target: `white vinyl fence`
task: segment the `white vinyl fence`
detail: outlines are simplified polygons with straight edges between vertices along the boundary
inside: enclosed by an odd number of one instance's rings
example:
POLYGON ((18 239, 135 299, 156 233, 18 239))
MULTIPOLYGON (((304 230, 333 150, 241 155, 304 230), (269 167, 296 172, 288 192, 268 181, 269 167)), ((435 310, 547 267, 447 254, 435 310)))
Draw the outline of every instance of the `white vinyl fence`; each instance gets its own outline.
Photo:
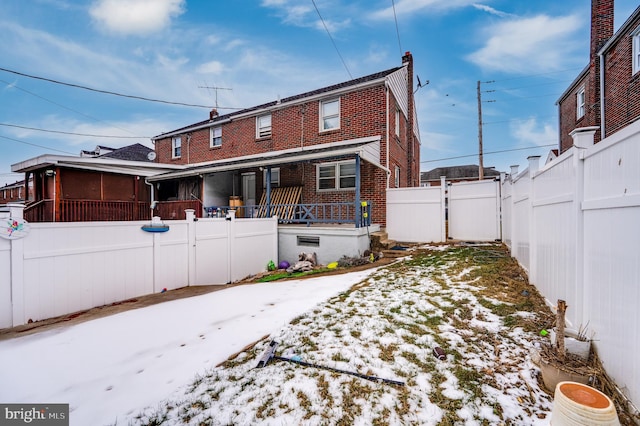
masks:
POLYGON ((262 219, 208 218, 194 220, 193 213, 188 211, 187 220, 165 222, 170 228, 168 232, 150 233, 140 230, 147 222, 32 223, 27 237, 12 240, 0 239, 0 328, 6 328, 109 304, 140 296, 192 285, 208 285, 225 284, 265 270, 268 260, 277 259, 277 218, 262 219))
POLYGON ((594 145, 593 138, 596 128, 577 129, 573 133, 574 147, 541 168, 536 157, 530 157, 528 170, 504 182, 502 191, 505 241, 511 249, 511 253, 528 271, 530 282, 536 286, 552 307, 560 298, 568 303, 567 318, 573 328, 587 327, 586 334, 594 339, 593 343, 608 373, 636 410, 640 404, 640 290, 640 120, 594 145))
POLYGON ((460 240, 487 241, 501 240, 500 209, 500 181, 489 180, 453 183, 448 183, 442 176, 440 186, 412 188, 387 189, 387 235, 394 240, 404 242, 446 242, 448 238, 460 240))
POLYGON ((445 192, 444 179, 441 179, 442 186, 438 187, 424 187, 387 189, 387 224, 386 231, 391 239, 404 242, 439 242, 446 241, 445 226, 445 192))

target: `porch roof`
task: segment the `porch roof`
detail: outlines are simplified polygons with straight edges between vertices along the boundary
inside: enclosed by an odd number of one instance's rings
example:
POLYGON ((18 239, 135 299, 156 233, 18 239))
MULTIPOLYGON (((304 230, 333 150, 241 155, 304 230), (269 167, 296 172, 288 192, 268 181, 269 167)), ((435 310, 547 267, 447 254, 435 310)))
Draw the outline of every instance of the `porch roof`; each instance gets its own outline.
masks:
POLYGON ((106 157, 80 157, 56 155, 45 154, 12 165, 12 172, 28 172, 48 167, 62 167, 123 174, 142 176, 146 177, 165 172, 178 169, 183 169, 185 166, 181 166, 145 161, 137 161, 123 160, 106 157))
POLYGON ((266 167, 342 156, 359 154, 362 159, 388 172, 387 168, 380 164, 380 136, 374 136, 333 143, 316 145, 239 157, 194 165, 183 170, 170 172, 156 175, 147 179, 151 182, 194 176, 211 173, 259 167, 266 167))

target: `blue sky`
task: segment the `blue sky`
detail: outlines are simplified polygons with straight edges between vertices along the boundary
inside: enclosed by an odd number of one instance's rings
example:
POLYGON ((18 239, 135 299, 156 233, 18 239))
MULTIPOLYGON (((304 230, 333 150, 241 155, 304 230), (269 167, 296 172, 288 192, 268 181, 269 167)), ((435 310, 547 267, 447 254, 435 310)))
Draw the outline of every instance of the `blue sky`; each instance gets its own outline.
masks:
MULTIPOLYGON (((11 164, 47 153, 73 155, 99 145, 119 147, 138 142, 152 147, 149 137, 208 118, 208 108, 188 107, 98 93, 22 76, 15 72, 123 94, 173 102, 217 107, 224 113, 330 85, 398 66, 404 51, 413 53, 415 71, 424 85, 415 93, 422 145, 421 171, 444 166, 478 163, 478 126, 477 81, 482 81, 484 164, 506 172, 513 163, 525 168, 527 155, 545 155, 558 141, 556 100, 588 62, 590 2, 583 0, 491 0, 480 3, 472 0, 256 0, 224 1, 166 0, 30 0, 26 1, 0 0, 0 68, 14 72, 0 71, 0 185, 22 179, 22 175, 10 174, 11 164), (109 136, 101 138, 53 132, 109 136)), ((637 0, 616 0, 616 30, 637 7, 637 0)))

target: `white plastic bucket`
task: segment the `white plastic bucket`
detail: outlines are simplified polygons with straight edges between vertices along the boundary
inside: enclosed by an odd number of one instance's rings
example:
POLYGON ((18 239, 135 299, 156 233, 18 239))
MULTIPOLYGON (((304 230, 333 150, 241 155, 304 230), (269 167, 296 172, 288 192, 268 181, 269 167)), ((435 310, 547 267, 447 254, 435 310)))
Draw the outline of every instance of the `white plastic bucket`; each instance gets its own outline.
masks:
POLYGON ((557 384, 555 391, 550 424, 554 426, 578 426, 589 425, 598 426, 602 425, 613 426, 619 426, 620 424, 613 402, 603 393, 595 389, 581 383, 565 381, 557 384))

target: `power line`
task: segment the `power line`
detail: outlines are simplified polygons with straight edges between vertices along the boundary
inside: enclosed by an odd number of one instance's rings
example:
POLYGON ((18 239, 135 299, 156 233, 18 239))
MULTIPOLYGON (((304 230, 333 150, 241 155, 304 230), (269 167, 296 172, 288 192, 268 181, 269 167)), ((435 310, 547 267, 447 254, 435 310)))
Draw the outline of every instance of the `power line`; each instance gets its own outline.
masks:
POLYGON ((392 0, 392 4, 394 16, 396 32, 400 54, 401 58, 403 54, 403 52, 401 45, 399 30, 396 12, 395 4, 395 0, 392 0))
POLYGON ((0 123, 0 126, 12 127, 17 128, 37 131, 49 133, 71 135, 77 136, 92 137, 101 138, 124 139, 150 139, 150 137, 128 136, 101 135, 77 133, 60 131, 45 129, 36 128, 5 123, 0 123))
POLYGON ((112 127, 119 129, 128 133, 133 133, 126 129, 121 128, 114 125, 105 121, 68 107, 39 95, 35 93, 31 92, 16 85, 14 85, 4 80, 0 79, 0 82, 10 85, 14 88, 29 94, 33 96, 41 99, 45 101, 67 110, 78 114, 95 121, 104 123, 112 127))
POLYGON ((74 155, 76 154, 69 152, 45 146, 27 142, 0 135, 0 139, 1 138, 13 141, 27 145, 34 146, 34 147, 43 148, 51 151, 55 151, 67 154, 74 155))
MULTIPOLYGON (((10 73, 34 79, 45 81, 56 84, 82 89, 99 93, 112 95, 121 97, 154 102, 166 104, 183 106, 212 109, 212 106, 185 103, 162 100, 138 96, 124 94, 116 92, 93 88, 86 86, 70 83, 60 81, 43 77, 28 74, 0 67, 0 71, 4 71, 10 73)), ((240 108, 218 107, 221 109, 240 109, 240 108)))
MULTIPOLYGON (((528 147, 518 148, 503 150, 488 152, 483 153, 486 155, 496 154, 515 151, 535 149, 539 148, 552 147, 557 147, 559 144, 547 144, 545 145, 540 145, 528 147)), ((443 161, 471 157, 476 157, 478 154, 468 154, 470 155, 465 155, 445 158, 430 160, 421 161, 420 163, 427 163, 443 161)))
POLYGON ((352 75, 334 40, 322 16, 321 15, 319 10, 315 2, 315 0, 311 0, 318 15, 331 41, 346 70, 351 79, 353 79, 352 75))

